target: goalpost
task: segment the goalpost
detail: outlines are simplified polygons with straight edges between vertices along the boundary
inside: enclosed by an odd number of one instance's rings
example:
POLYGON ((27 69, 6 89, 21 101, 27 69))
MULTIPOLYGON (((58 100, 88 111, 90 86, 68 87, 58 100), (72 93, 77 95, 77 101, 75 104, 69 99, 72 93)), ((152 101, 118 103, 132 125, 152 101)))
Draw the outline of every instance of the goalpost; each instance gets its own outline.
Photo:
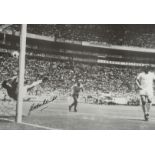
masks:
POLYGON ((22 24, 21 27, 20 42, 20 48, 19 63, 19 80, 18 95, 18 99, 16 109, 16 121, 17 123, 21 123, 22 121, 22 113, 23 97, 23 92, 24 82, 25 66, 25 61, 26 45, 26 40, 27 28, 27 24, 22 24))

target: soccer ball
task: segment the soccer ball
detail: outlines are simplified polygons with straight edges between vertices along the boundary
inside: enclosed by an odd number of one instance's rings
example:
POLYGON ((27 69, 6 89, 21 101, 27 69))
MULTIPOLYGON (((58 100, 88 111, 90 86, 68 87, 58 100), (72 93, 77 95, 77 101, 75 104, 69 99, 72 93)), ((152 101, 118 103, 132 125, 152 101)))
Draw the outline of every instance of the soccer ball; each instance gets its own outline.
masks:
POLYGON ((13 53, 12 51, 12 55, 14 58, 18 58, 19 56, 19 52, 18 51, 14 51, 13 53))

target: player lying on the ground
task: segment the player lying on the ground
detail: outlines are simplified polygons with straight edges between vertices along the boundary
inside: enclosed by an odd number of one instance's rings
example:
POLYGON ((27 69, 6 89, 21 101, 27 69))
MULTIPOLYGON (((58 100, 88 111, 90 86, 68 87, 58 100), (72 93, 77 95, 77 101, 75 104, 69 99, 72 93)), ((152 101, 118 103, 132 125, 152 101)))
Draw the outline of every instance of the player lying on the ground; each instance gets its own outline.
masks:
POLYGON ((77 112, 77 107, 79 94, 82 89, 83 92, 83 88, 82 83, 81 85, 79 81, 77 81, 77 82, 72 88, 72 94, 71 94, 73 98, 74 101, 73 102, 69 107, 69 111, 71 111, 71 110, 74 105, 74 112, 77 112))
MULTIPOLYGON (((2 84, 2 86, 5 90, 6 89, 7 92, 9 97, 15 100, 17 100, 18 94, 18 78, 19 77, 15 76, 11 78, 3 81, 2 84)), ((49 79, 46 77, 45 77, 40 80, 38 80, 32 83, 33 84, 26 85, 24 86, 23 91, 24 97, 26 96, 28 91, 38 85, 43 82, 45 82, 49 79)))
POLYGON ((144 115, 144 118, 147 122, 149 119, 149 114, 152 103, 153 95, 153 82, 155 79, 155 75, 152 71, 151 73, 151 66, 145 66, 144 69, 144 71, 137 76, 136 83, 139 89, 140 99, 141 102, 144 115))

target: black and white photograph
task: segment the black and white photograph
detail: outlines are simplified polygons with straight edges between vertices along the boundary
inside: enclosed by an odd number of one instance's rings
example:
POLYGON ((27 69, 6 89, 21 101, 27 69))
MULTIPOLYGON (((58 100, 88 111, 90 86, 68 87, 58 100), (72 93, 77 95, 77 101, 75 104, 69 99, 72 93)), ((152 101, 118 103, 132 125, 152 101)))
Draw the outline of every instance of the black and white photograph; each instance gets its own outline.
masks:
POLYGON ((57 24, 0 24, 0 117, 0 130, 155 130, 155 35, 155 25, 153 24, 57 24))
POLYGON ((0 4, 0 72, 0 154, 9 155, 82 155, 154 155, 155 123, 155 42, 154 1, 120 0, 73 0, 12 0, 0 1, 0 4))

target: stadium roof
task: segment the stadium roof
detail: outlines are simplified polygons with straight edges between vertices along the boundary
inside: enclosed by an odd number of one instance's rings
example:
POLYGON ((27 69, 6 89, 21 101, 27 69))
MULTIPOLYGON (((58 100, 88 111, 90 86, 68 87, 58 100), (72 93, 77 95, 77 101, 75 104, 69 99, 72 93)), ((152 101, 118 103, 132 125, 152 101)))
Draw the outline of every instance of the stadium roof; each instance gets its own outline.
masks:
MULTIPOLYGON (((145 33, 150 33, 155 32, 155 25, 153 24, 134 24, 28 24, 28 32, 31 31, 33 31, 35 34, 37 29, 41 29, 37 33, 42 32, 48 31, 52 28, 55 27, 60 30, 63 29, 64 26, 71 28, 71 27, 76 30, 78 28, 76 27, 83 29, 88 32, 100 30, 101 33, 107 31, 111 31, 116 32, 117 36, 124 35, 124 33, 128 31, 132 32, 145 33)), ((0 24, 0 29, 5 29, 9 27, 18 31, 20 30, 20 24, 0 24)))

